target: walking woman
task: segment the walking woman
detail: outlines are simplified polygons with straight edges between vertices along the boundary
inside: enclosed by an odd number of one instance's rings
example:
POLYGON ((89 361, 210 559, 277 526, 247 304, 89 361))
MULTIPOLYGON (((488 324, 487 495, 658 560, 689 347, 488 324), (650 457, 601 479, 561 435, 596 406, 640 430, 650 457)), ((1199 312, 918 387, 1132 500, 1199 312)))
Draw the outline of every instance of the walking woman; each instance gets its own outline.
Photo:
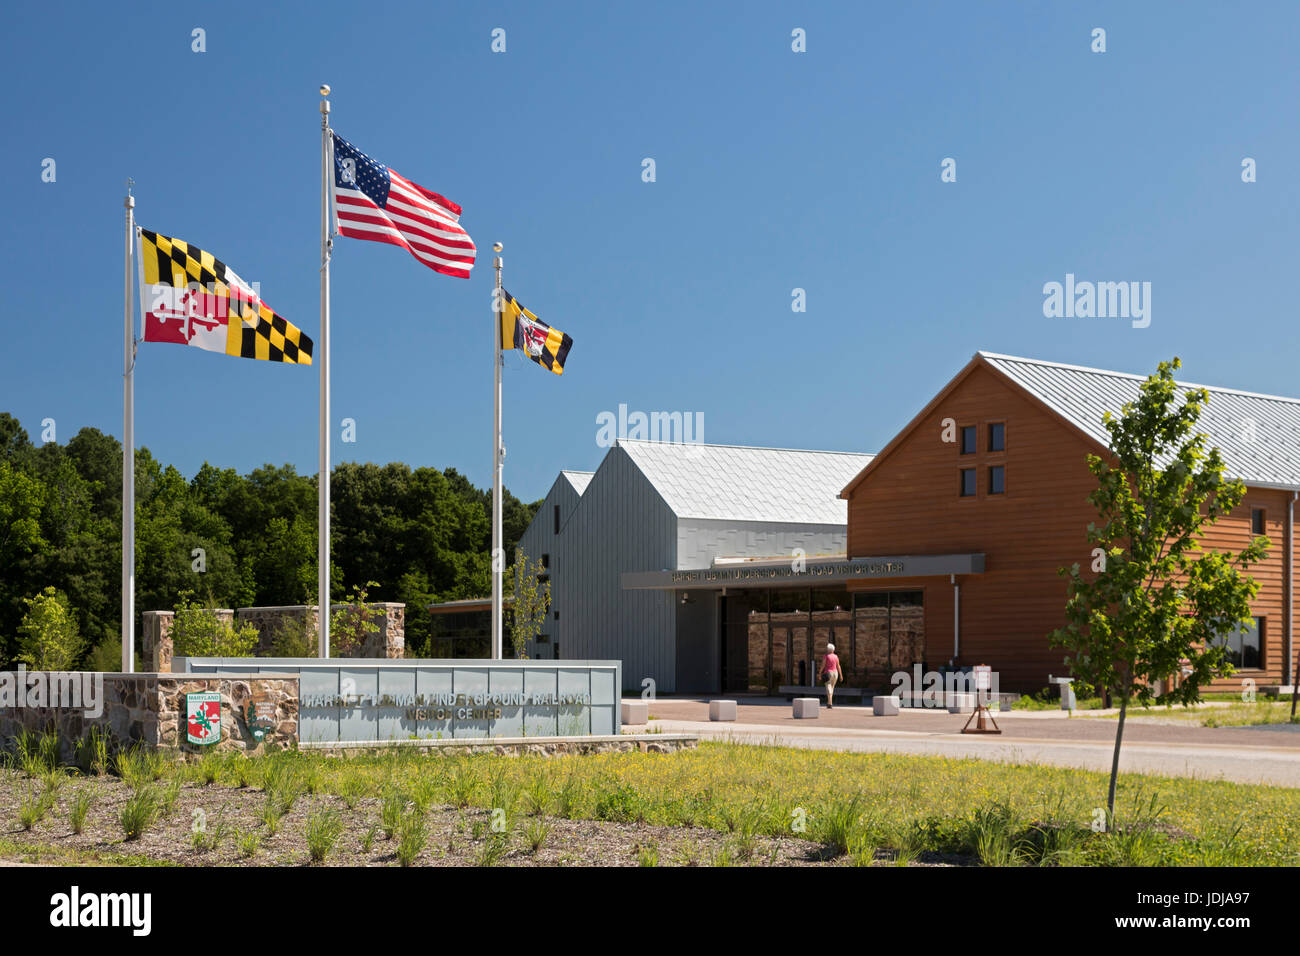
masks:
POLYGON ((828 709, 833 709, 833 695, 836 684, 842 677, 841 665, 833 643, 827 643, 827 652, 822 661, 822 677, 826 681, 828 709))

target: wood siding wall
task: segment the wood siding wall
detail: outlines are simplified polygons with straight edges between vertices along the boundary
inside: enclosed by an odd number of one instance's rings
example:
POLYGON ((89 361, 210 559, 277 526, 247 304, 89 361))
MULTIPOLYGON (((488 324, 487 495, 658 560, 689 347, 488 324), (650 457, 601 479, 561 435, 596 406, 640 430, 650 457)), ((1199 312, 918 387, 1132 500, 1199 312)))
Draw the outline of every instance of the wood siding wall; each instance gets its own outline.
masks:
MULTIPOLYGON (((1092 560, 1085 529, 1096 513, 1086 496, 1096 487, 1084 457, 1105 450, 995 371, 980 364, 928 413, 849 495, 848 551, 851 558, 898 554, 981 552, 986 555, 986 573, 960 577, 960 664, 990 664, 999 671, 1002 690, 1034 691, 1045 686, 1049 674, 1064 675, 1064 650, 1050 646, 1046 635, 1063 624, 1067 586, 1056 570, 1077 562, 1086 567, 1092 560), (977 453, 960 455, 960 444, 942 441, 943 419, 977 427, 977 453), (965 467, 977 468, 977 495, 968 499, 959 496, 959 470, 965 467), (1005 422, 1005 452, 988 453, 988 424, 1005 422), (989 495, 988 467, 1005 465, 1005 494, 989 495)), ((1262 585, 1254 612, 1265 617, 1265 668, 1216 683, 1215 689, 1235 689, 1249 676, 1261 685, 1282 680, 1286 622, 1283 576, 1287 492, 1249 489, 1241 508, 1219 522, 1203 540, 1207 547, 1242 547, 1250 538, 1250 508, 1265 507, 1272 546, 1268 560, 1253 573, 1262 585)), ((953 588, 947 579, 920 578, 888 581, 889 588, 916 586, 925 590, 927 664, 934 668, 953 657, 953 588)), ((883 587, 886 582, 859 581, 849 586, 857 591, 883 587)))

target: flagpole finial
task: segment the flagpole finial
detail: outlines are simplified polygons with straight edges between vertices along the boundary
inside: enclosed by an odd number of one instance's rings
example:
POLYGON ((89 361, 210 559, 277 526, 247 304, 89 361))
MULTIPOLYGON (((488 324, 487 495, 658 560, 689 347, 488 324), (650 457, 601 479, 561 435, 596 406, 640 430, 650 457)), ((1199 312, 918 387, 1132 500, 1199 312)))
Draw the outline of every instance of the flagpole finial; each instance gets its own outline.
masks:
POLYGON ((330 86, 327 84, 322 84, 319 88, 320 95, 323 97, 330 95, 331 90, 330 86))
POLYGON ((320 112, 324 115, 328 115, 330 111, 330 104, 328 99, 324 99, 331 93, 331 87, 327 84, 321 84, 319 90, 322 100, 320 106, 320 112))
POLYGON ((134 204, 134 199, 132 193, 132 188, 134 184, 133 178, 128 177, 125 182, 127 189, 127 193, 124 204, 126 208, 133 208, 134 204))
POLYGON ((500 242, 493 242, 493 248, 494 252, 499 253, 503 250, 503 244, 500 242))

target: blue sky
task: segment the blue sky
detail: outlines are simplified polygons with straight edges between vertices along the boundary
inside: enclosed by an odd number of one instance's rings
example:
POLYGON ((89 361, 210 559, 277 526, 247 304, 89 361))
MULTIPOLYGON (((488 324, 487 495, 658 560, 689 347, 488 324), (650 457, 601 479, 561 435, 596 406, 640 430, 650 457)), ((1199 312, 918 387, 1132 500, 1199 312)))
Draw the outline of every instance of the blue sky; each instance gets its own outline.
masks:
MULTIPOLYGON (((979 348, 1139 373, 1178 353, 1188 380, 1297 396, 1296 280, 1300 8, 1292 4, 646 4, 319 2, 312 4, 26 4, 12 8, 0 43, 8 221, 0 237, 6 291, 0 401, 38 439, 42 418, 54 418, 62 442, 87 424, 121 437, 123 180, 134 177, 139 223, 207 248, 260 288, 269 305, 315 338, 319 329, 319 83, 331 83, 334 128, 374 158, 458 202, 481 255, 471 280, 438 276, 395 247, 339 238, 334 263, 332 316, 335 459, 456 467, 481 486, 491 481, 491 242, 505 243, 505 287, 575 342, 562 378, 510 353, 505 370, 506 485, 528 501, 543 496, 559 469, 598 465, 597 415, 619 409, 703 413, 705 441, 876 452, 979 348), (1082 280, 1151 282, 1151 320, 1044 318, 1042 286, 1070 273, 1082 280), (356 444, 338 442, 343 417, 356 420, 356 444), (943 158, 956 159, 957 182, 940 182, 943 158), (1256 160, 1258 182, 1241 182, 1243 158, 1256 160), (806 289, 807 312, 791 312, 792 289, 806 289), (1106 29, 1106 53, 1091 52, 1093 28, 1106 29), (193 28, 206 30, 206 53, 191 52, 193 28), (807 52, 791 51, 793 28, 806 30, 807 52), (43 158, 56 160, 56 182, 41 182, 43 158), (490 51, 496 27, 506 30, 506 53, 490 51), (644 158, 655 159, 657 182, 642 182, 644 158)), ((143 344, 137 369, 137 441, 190 476, 204 460, 246 471, 270 461, 316 472, 318 370, 230 358, 171 345, 143 344)))

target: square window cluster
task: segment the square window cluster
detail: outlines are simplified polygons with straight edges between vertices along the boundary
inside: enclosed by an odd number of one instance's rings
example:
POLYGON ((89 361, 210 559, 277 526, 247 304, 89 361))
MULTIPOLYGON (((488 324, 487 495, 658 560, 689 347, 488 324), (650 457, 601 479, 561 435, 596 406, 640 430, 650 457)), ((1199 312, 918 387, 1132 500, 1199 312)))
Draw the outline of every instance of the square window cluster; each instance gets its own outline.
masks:
MULTIPOLYGON (((982 453, 998 455, 1006 451, 1006 422, 992 422, 985 425, 984 432, 985 443, 982 450, 979 446, 980 428, 975 425, 960 426, 959 456, 978 456, 982 453)), ((1006 494, 1006 482, 1005 465, 999 461, 985 465, 985 494, 992 496, 1006 494)), ((964 465, 959 469, 959 497, 972 498, 979 496, 979 467, 964 465)))

